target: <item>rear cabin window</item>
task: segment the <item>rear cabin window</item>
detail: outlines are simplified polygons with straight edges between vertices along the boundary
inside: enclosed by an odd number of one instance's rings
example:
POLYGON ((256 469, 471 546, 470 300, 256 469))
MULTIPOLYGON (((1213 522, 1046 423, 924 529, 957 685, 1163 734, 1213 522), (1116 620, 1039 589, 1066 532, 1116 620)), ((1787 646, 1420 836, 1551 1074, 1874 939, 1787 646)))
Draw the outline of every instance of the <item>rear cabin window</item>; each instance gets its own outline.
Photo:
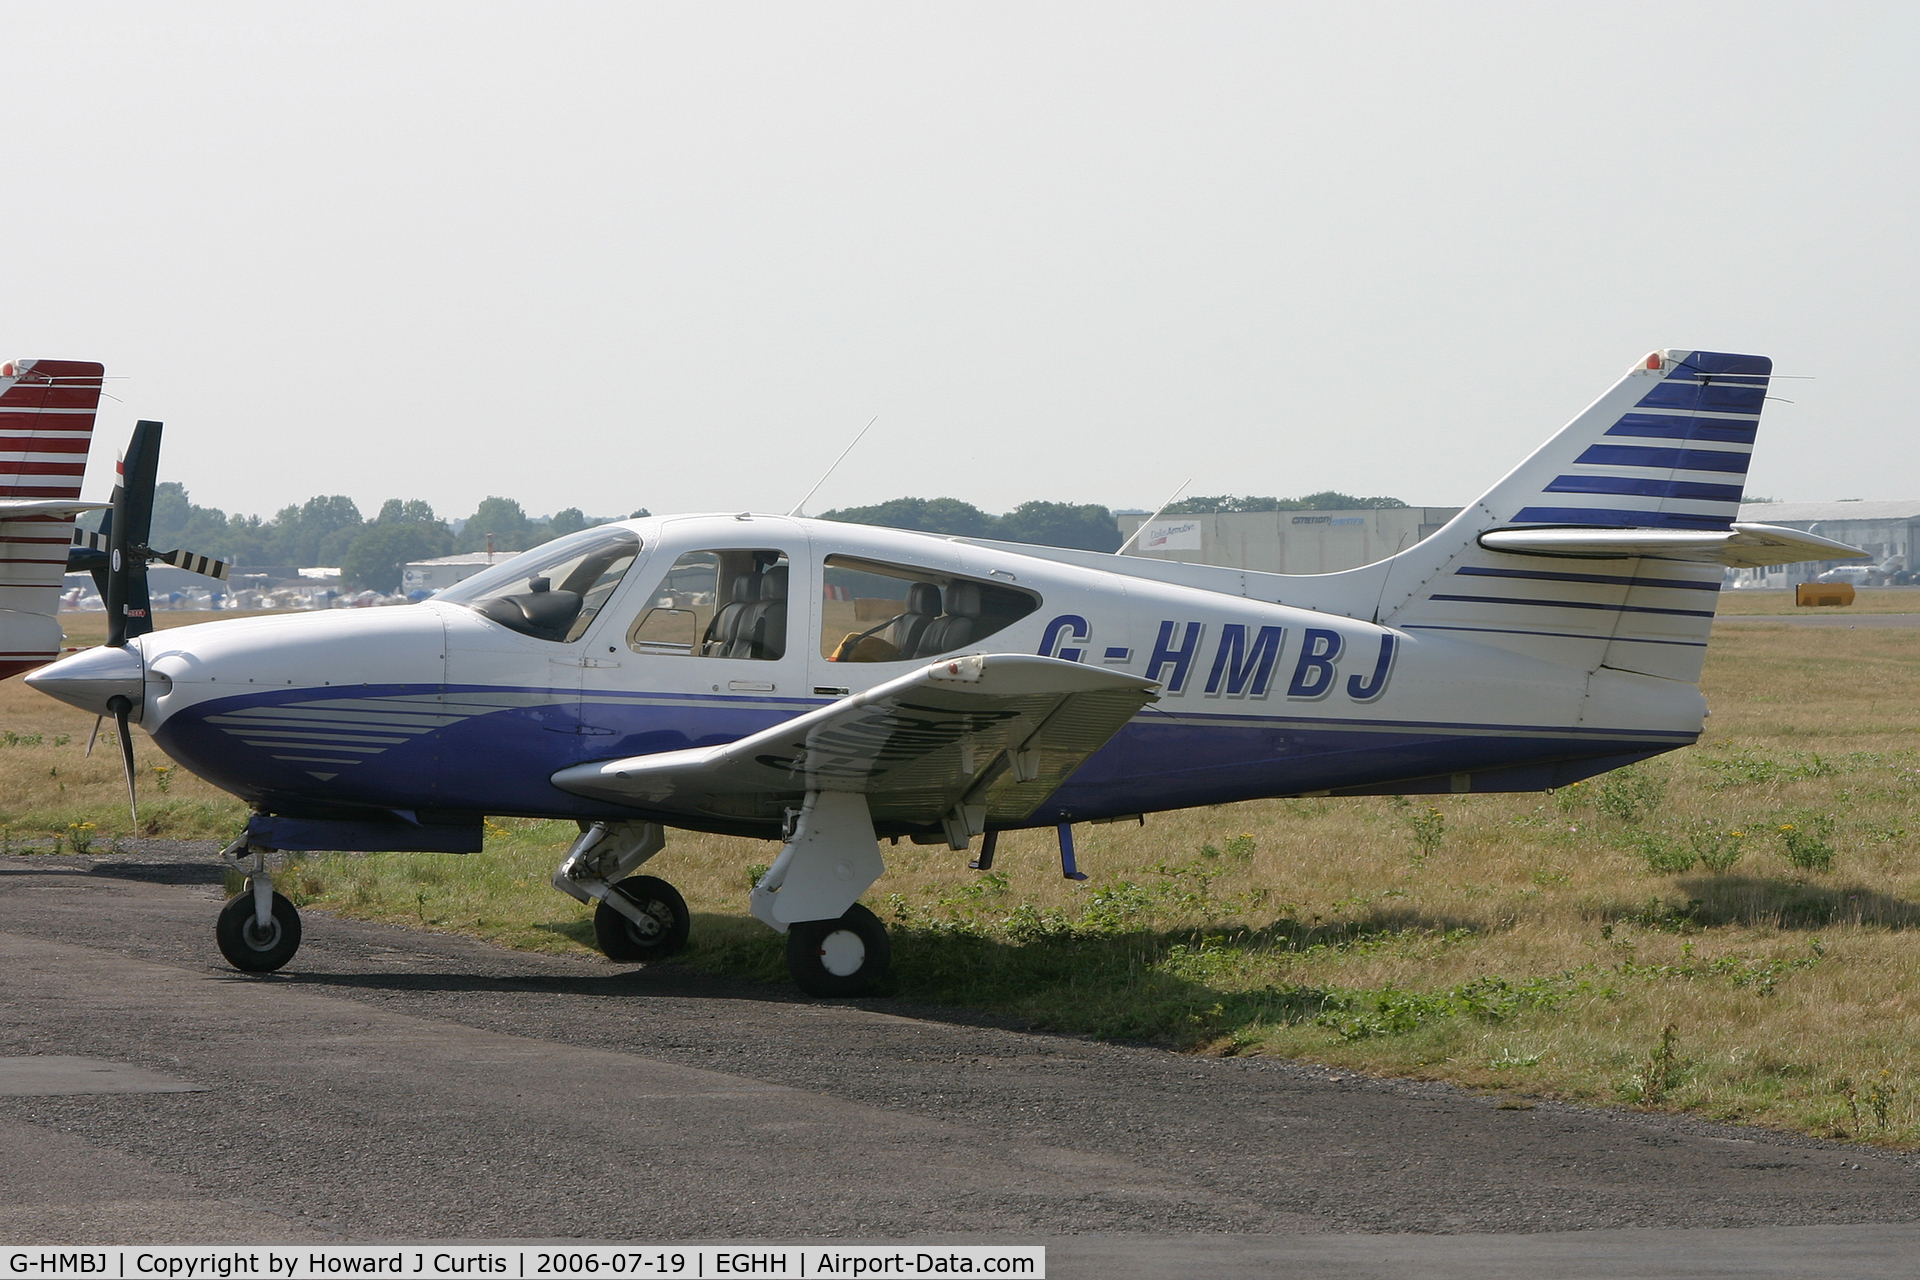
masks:
POLYGON ((627 635, 629 647, 637 653, 773 661, 785 656, 788 630, 789 560, 783 552, 772 549, 725 549, 688 552, 680 557, 645 600, 627 635))
POLYGON ((885 662, 921 659, 970 648, 1038 608, 1041 600, 1033 593, 998 583, 835 554, 824 561, 821 653, 832 662, 885 662))

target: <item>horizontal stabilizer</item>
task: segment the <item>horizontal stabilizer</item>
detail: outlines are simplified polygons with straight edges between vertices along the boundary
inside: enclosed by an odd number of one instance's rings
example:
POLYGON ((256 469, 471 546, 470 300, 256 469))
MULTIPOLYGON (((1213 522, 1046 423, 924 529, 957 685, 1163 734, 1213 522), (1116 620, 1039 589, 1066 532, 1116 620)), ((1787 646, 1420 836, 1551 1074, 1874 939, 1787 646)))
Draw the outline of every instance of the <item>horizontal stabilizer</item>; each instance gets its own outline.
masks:
POLYGON ((962 811, 974 832, 1024 819, 1154 696, 1157 683, 1056 658, 1017 654, 991 654, 943 660, 731 743, 583 764, 553 774, 553 784, 569 792, 660 813, 761 822, 775 821, 814 791, 865 794, 874 823, 915 826, 937 824, 962 811))
POLYGON ((68 518, 83 511, 111 509, 110 503, 57 500, 0 498, 0 519, 10 519, 27 516, 54 516, 68 518))
POLYGON ((1760 567, 1810 561, 1865 559, 1869 554, 1845 543, 1790 528, 1761 524, 1735 523, 1727 530, 1560 528, 1501 529, 1482 534, 1478 542, 1489 550, 1518 554, 1578 559, 1629 559, 1642 557, 1707 562, 1732 567, 1760 567))

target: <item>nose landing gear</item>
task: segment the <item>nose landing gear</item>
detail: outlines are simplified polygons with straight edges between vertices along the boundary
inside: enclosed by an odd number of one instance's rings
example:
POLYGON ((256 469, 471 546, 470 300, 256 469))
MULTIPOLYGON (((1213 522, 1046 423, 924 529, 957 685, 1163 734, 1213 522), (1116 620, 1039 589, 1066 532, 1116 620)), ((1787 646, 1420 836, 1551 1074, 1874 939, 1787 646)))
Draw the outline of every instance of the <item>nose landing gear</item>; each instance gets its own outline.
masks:
POLYGON ((650 876, 630 876, 613 885, 610 893, 596 908, 593 922, 597 944, 610 959, 622 962, 642 962, 669 957, 684 948, 691 923, 685 901, 669 882, 650 876), (614 904, 615 897, 638 911, 632 916, 614 904))
POLYGON ((629 874, 665 847, 665 833, 658 824, 637 822, 597 822, 587 825, 551 879, 554 887, 585 904, 595 904, 594 925, 596 941, 608 958, 621 962, 643 962, 668 958, 685 948, 691 920, 683 898, 668 882, 654 877, 629 874))
POLYGON ((248 877, 245 889, 225 905, 216 919, 216 942, 224 958, 236 968, 246 972, 271 972, 286 966, 301 945, 302 933, 300 914, 290 900, 273 890, 271 877, 266 868, 266 850, 247 847, 244 836, 222 851, 223 860, 248 877))

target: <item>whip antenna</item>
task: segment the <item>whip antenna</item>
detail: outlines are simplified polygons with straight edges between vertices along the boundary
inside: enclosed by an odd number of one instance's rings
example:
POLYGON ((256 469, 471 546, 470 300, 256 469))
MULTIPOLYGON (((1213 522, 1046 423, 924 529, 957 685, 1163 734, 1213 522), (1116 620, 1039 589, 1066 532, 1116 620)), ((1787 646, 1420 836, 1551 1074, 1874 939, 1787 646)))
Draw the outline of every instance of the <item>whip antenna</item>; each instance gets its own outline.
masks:
POLYGON ((787 514, 790 517, 799 516, 808 501, 826 481, 877 421, 877 413, 857 435, 854 439, 807 493, 787 514))
POLYGON ((1114 554, 1123 555, 1145 529, 1161 516, 1185 491, 1194 482, 1190 477, 1177 489, 1131 534, 1114 554))

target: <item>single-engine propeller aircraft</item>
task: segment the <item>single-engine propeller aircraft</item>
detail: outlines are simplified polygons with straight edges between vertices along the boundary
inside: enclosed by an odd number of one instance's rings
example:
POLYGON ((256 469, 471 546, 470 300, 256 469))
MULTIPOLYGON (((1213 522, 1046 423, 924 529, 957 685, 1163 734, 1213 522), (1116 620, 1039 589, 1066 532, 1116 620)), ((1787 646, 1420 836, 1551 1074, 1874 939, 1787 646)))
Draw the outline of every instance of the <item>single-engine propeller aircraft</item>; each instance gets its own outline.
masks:
POLYGON ((249 802, 254 816, 224 854, 251 882, 220 914, 216 936, 230 963, 259 972, 286 965, 301 940, 297 910, 272 888, 269 853, 308 850, 478 851, 484 813, 573 820, 582 828, 553 883, 595 909, 597 940, 618 961, 665 958, 686 943, 689 913, 669 883, 634 872, 663 848, 667 827, 782 840, 783 849, 749 895, 752 914, 786 936, 790 973, 809 994, 869 991, 889 964, 886 930, 858 900, 883 872, 880 839, 943 843, 988 868, 1001 830, 1058 827, 1064 873, 1073 875, 1071 824, 1259 797, 1524 791, 1554 787, 1695 742, 1707 711, 1697 687, 1724 567, 1859 557, 1853 547, 1785 528, 1734 522, 1772 364, 1761 357, 1668 349, 1651 355, 1443 529, 1394 557, 1346 572, 1289 576, 750 513, 651 518, 606 524, 548 542, 410 607, 254 618, 133 634, 37 670, 28 683, 76 706, 141 724, 178 763, 249 802))

